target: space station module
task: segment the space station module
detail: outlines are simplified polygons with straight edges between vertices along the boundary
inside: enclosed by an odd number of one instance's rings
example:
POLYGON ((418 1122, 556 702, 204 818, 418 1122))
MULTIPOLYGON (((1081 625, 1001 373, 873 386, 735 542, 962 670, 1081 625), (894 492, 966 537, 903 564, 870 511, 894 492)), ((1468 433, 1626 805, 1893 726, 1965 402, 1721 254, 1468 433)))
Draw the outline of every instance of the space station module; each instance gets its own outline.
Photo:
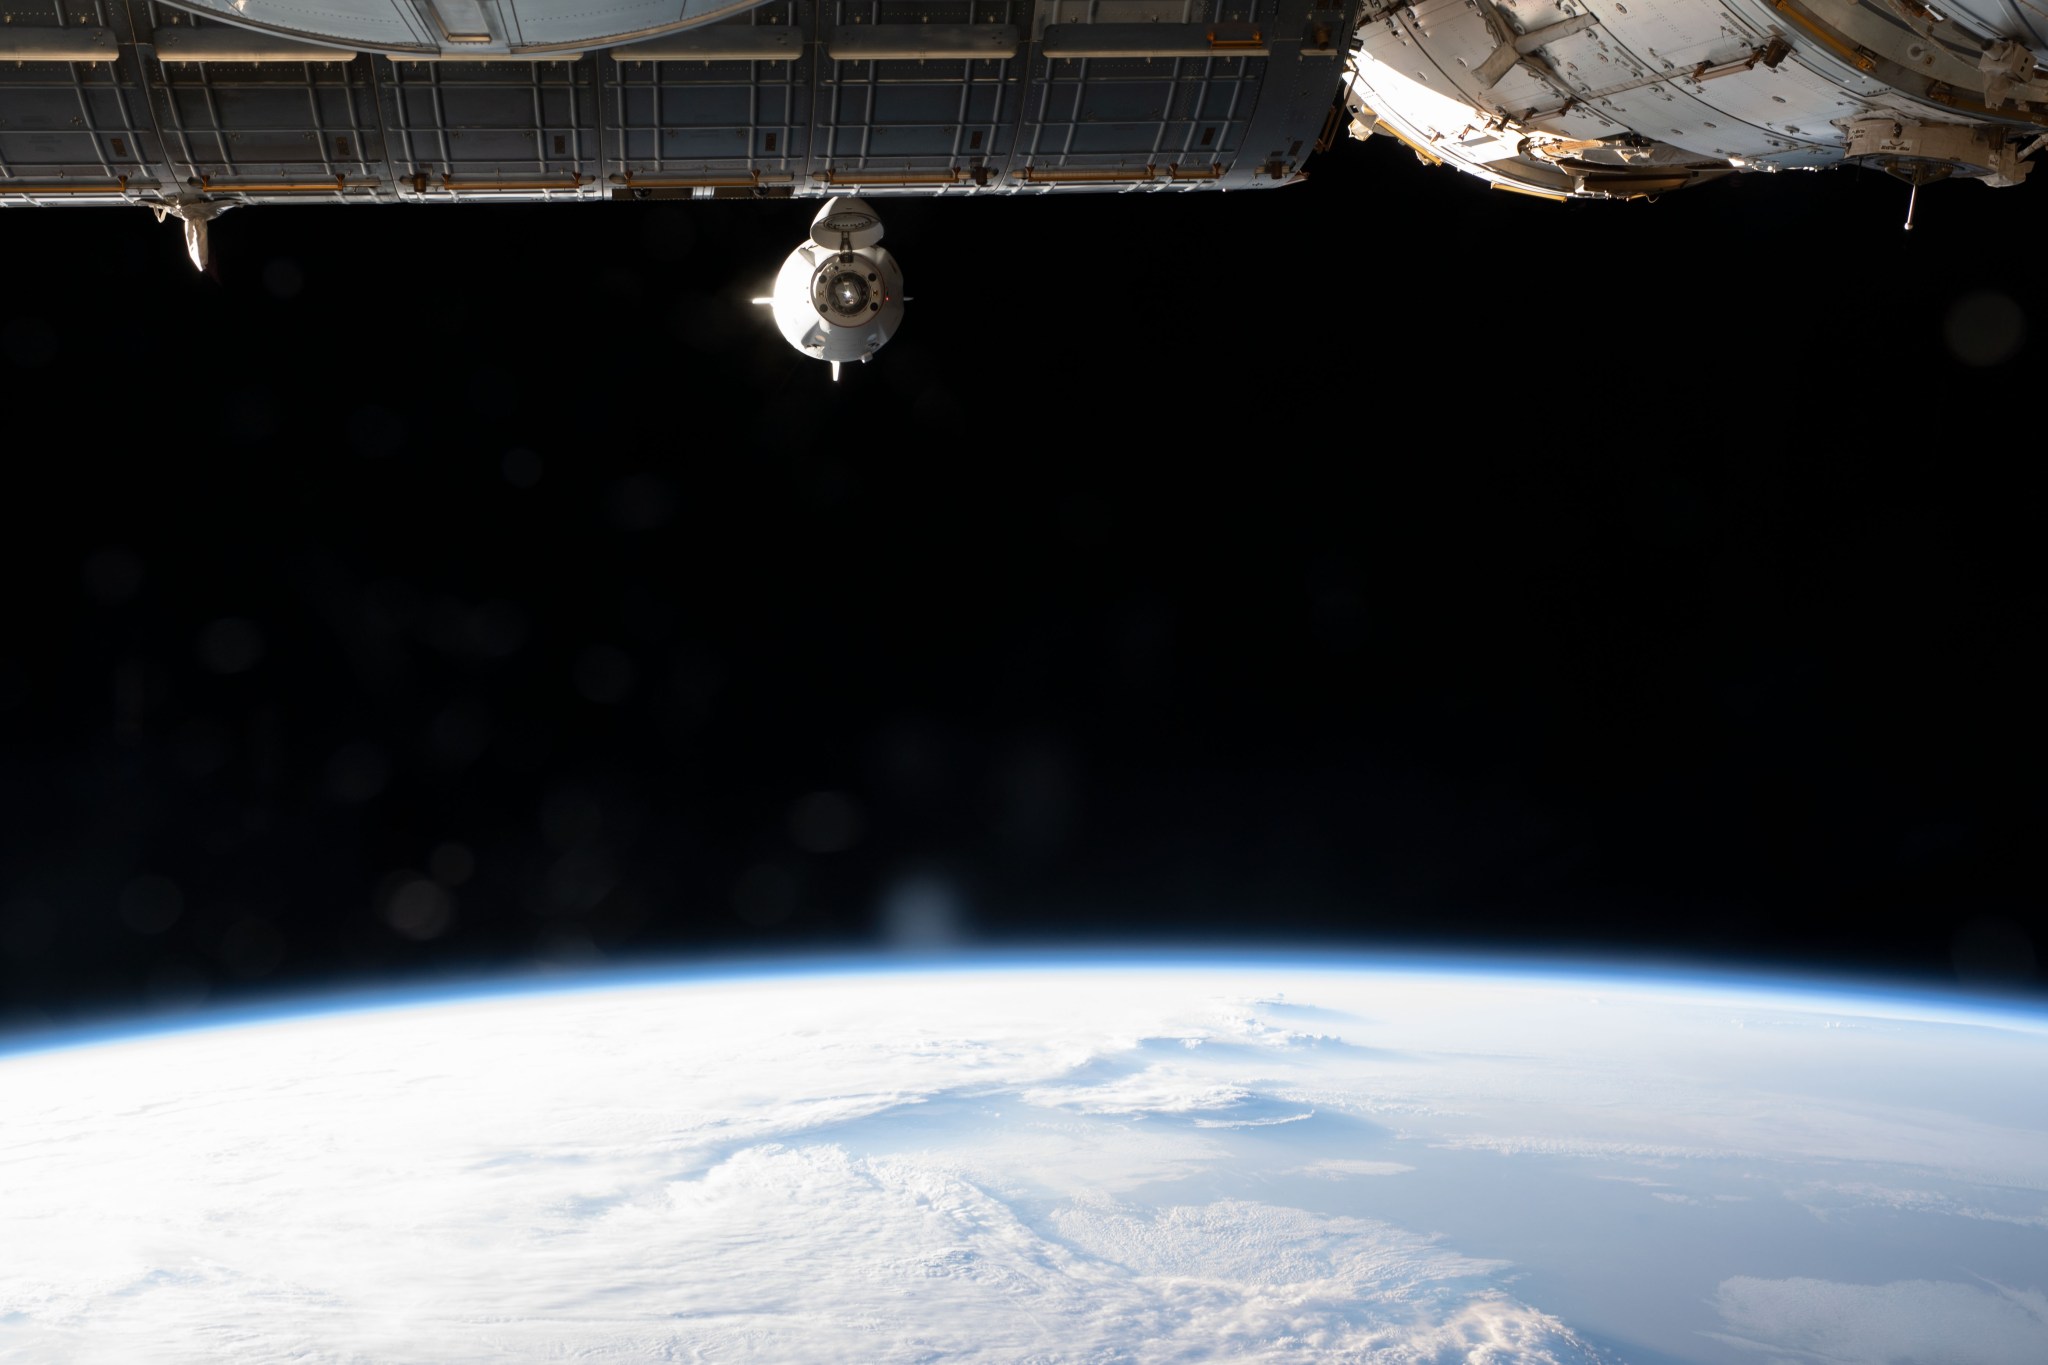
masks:
POLYGON ((1853 164, 1885 170, 1915 187, 1956 176, 2003 188, 2021 182, 2048 139, 2048 80, 2036 55, 2048 51, 2048 4, 2040 0, 1426 0, 1409 5, 1367 0, 1345 74, 1352 134, 1391 134, 1425 159, 1482 177, 1500 189, 1543 197, 1648 198, 1738 172, 1778 172, 1853 164))
POLYGON ((1651 197, 1727 175, 1862 164, 1919 185, 1952 177, 2015 185, 2048 140, 2048 0, 958 0, 14 0, 0 25, 0 208, 132 205, 181 222, 194 263, 206 264, 210 222, 237 206, 813 197, 828 200, 770 296, 779 328, 802 352, 836 363, 871 356, 901 320, 901 272, 879 242, 878 198, 1101 193, 1151 195, 1279 188, 1301 183, 1307 158, 1344 134, 1394 137, 1427 161, 1478 175, 1501 189, 1550 199, 1651 197))

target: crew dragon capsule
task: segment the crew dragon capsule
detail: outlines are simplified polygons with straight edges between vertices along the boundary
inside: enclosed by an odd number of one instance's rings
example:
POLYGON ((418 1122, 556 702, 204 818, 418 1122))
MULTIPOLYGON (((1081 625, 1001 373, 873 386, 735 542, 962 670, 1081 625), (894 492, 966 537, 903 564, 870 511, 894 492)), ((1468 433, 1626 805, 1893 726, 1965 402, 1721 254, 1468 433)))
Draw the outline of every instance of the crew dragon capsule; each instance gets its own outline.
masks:
POLYGON ((884 232, 876 212, 862 200, 850 197, 830 200, 814 217, 810 239, 789 254, 778 274, 772 295, 752 300, 772 308, 777 327, 790 344, 806 355, 830 362, 835 381, 846 361, 867 362, 898 327, 906 305, 901 271, 892 255, 878 245, 884 232))
POLYGON ((882 252, 859 231, 820 226, 835 212, 868 216, 881 198, 1100 193, 1174 195, 1299 184, 1307 158, 1343 133, 1393 136, 1425 159, 1543 199, 1651 197, 1731 174, 1861 165, 1892 173, 1914 188, 1947 178, 2016 185, 2048 140, 2048 0, 964 0, 157 0, 18 0, 0 31, 0 207, 127 205, 179 220, 194 263, 207 264, 211 220, 241 206, 799 197, 836 200, 800 251, 806 295, 773 316, 799 350, 836 364, 872 355, 901 319, 900 277, 881 267, 825 279, 826 258, 882 252))

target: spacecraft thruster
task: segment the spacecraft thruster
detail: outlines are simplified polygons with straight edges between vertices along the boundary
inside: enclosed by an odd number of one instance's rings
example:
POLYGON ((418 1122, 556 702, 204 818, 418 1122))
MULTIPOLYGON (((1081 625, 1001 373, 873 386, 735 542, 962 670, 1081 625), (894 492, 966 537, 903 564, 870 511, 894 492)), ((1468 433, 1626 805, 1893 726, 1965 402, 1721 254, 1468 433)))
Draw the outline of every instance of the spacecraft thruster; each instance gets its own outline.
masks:
POLYGON ((779 272, 771 295, 752 302, 771 307, 779 332, 801 353, 830 362, 835 380, 843 363, 869 360, 899 326, 905 307, 902 273, 893 256, 878 245, 884 232, 879 218, 870 206, 856 197, 830 199, 813 219, 810 239, 789 254, 779 272))

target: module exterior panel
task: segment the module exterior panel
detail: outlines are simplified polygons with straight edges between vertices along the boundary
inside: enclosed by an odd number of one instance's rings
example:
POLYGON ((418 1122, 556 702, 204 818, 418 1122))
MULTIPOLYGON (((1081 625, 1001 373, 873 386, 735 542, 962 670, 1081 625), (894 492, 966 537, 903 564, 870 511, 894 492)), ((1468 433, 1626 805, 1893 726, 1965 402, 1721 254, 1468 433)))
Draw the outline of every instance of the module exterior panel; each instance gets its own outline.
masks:
MULTIPOLYGON (((351 52, 166 6, 101 0, 58 14, 10 27, 21 59, 0 62, 0 206, 191 202, 383 202, 493 198, 540 200, 645 197, 656 190, 806 196, 1117 192, 1263 187, 1293 180, 1341 85, 1337 56, 1306 56, 1288 34, 1311 13, 1304 0, 1258 0, 1281 15, 1263 30, 1266 56, 1218 47, 1171 57, 1049 58, 1043 36, 1088 27, 1086 5, 1018 0, 862 3, 781 0, 720 12, 713 22, 575 53, 529 54, 506 49, 520 35, 565 33, 540 22, 545 5, 484 4, 478 24, 502 26, 510 13, 518 31, 482 52, 409 50, 427 40, 399 7, 354 0, 339 5, 396 50, 351 52), (1277 164, 1242 136, 1254 111, 1286 128, 1303 150, 1277 164), (1207 180, 1170 173, 1194 158, 1215 169, 1207 180), (197 60, 179 53, 242 52, 262 60, 197 60)), ((1252 0, 1187 0, 1167 8, 1178 51, 1192 32, 1253 22, 1252 0)), ((631 3, 596 17, 625 24, 646 16, 631 3)))

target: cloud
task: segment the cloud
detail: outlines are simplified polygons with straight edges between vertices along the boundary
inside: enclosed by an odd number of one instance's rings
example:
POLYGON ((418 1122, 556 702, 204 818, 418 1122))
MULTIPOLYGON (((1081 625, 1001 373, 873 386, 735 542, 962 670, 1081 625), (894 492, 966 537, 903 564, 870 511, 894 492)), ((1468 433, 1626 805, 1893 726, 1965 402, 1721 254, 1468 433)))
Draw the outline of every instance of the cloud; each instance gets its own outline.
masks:
POLYGON ((1353 1359, 1383 1365, 1595 1365, 1596 1356, 1557 1320, 1503 1292, 1492 1279, 1504 1263, 1472 1258, 1395 1225, 1242 1201, 1154 1209, 1092 1196, 1058 1206, 1043 1231, 1006 1201, 919 1158, 857 1156, 836 1145, 761 1145, 740 1150, 694 1177, 551 1203, 547 1216, 510 1224, 479 1219, 428 1247, 397 1236, 381 1252, 356 1244, 272 1267, 244 1255, 148 1268, 145 1257, 58 1303, 29 1294, 0 1295, 0 1359, 146 1359, 183 1364, 231 1357, 319 1362, 494 1362, 538 1359, 1020 1362, 1255 1360, 1282 1365, 1353 1359))
MULTIPOLYGON (((1737 1177, 1833 1208, 1875 1204, 2037 1226, 2048 1175, 2030 1108, 1983 1104, 2001 1128, 1933 1103, 2002 1083, 1973 1043, 1952 1061, 1981 1068, 1920 1097, 1856 1091, 1865 1073, 1799 1046, 1841 1031, 1754 1033, 1699 1076, 1665 1064, 1721 1044, 1640 1004, 1545 1004, 1534 990, 1306 980, 1351 1011, 1283 1010, 1252 980, 1220 1008, 1218 976, 1035 971, 800 978, 503 998, 265 1023, 0 1060, 0 1360, 207 1362, 225 1358, 454 1363, 540 1359, 1009 1362, 1358 1361, 1381 1365, 1581 1365, 1595 1356, 1557 1319, 1515 1297, 1504 1265, 1347 1210, 1483 1197, 1459 1173, 1486 1165, 1566 1194, 1580 1176, 1628 1172, 1587 1208, 1587 1236, 1623 1246, 1639 1232, 1608 1206, 1703 1197, 1737 1177), (1945 1182, 1940 1172, 1960 1163, 2023 1177, 2006 1186, 1945 1182), (1844 1099, 1794 1103, 1824 1061, 1844 1099), (1400 1174, 1420 1168, 1397 1188, 1315 1184, 1400 1174), (1285 1027, 1342 1027, 1358 1041, 1340 1046, 1285 1027), (1573 1169, 1529 1156, 1599 1157, 1573 1169)), ((1952 1267, 1954 1245, 1998 1255, 2021 1230, 1976 1223, 1920 1249, 1930 1278, 1883 1286, 1735 1279, 1720 1287, 1719 1338, 1792 1365, 2041 1365, 2048 1355, 2042 1298, 1975 1281, 1952 1267)), ((1705 1346, 1689 1317, 1644 1347, 1681 1356, 1705 1346)))
POLYGON ((1099 1084, 1053 1084, 1022 1089, 1019 1097, 1028 1104, 1086 1114, 1182 1114, 1232 1109, 1253 1097, 1242 1086, 1155 1067, 1099 1084))
POLYGON ((1596 1354, 1557 1320, 1502 1292, 1491 1282, 1508 1264, 1465 1256, 1427 1237, 1375 1220, 1318 1214, 1243 1200, 1223 1200, 1203 1205, 1149 1208, 1103 1199, 1078 1199, 1053 1212, 1050 1221, 1058 1242, 1131 1274, 1131 1287, 1169 1311, 1156 1319, 1161 1339, 1147 1343, 1146 1359, 1362 1360, 1397 1365, 1594 1365, 1596 1354))
POLYGON ((1511 1156, 1522 1155, 1611 1158, 1666 1162, 1676 1160, 1706 1161, 1741 1155, 1728 1149, 1693 1147, 1651 1142, 1525 1135, 1464 1134, 1433 1141, 1430 1146, 1453 1150, 1488 1150, 1511 1156))
POLYGON ((1788 1191, 1788 1197, 1824 1217, 1841 1199, 1863 1206, 1875 1206, 1905 1212, 1928 1213, 2030 1227, 2048 1229, 2048 1203, 2033 1204, 2027 1211, 1988 1208, 1945 1192, 1895 1187, 1867 1181, 1819 1181, 1788 1191))
POLYGON ((1396 1162, 1332 1158, 1322 1160, 1301 1168, 1292 1173, 1331 1179, 1337 1179, 1347 1176, 1385 1176, 1409 1173, 1417 1168, 1407 1164, 1396 1162))
POLYGON ((1252 1118, 1238 1120, 1194 1119, 1194 1126, 1198 1128, 1218 1128, 1237 1129, 1267 1127, 1299 1122, 1313 1118, 1315 1114, 1311 1111, 1272 1117, 1252 1118))
POLYGON ((2037 1365, 2048 1358, 2048 1295, 1987 1283, 1983 1286, 1947 1281, 1915 1280, 1869 1285, 1802 1278, 1776 1279, 1737 1277, 1722 1282, 1713 1302, 1729 1331, 1710 1334, 1724 1341, 1790 1359, 1838 1365, 2037 1365))
MULTIPOLYGON (((1066 980, 1056 1000, 1034 979, 1002 992, 978 977, 888 990, 813 982, 495 999, 218 1029, 7 1062, 10 1131, 0 1138, 0 1359, 198 1364, 223 1358, 452 1363, 533 1360, 989 1361, 1370 1360, 1379 1365, 1584 1365, 1593 1358, 1559 1321, 1501 1291, 1500 1268, 1391 1225, 1237 1201, 1158 1209, 1113 1203, 1137 1185, 1217 1168, 1230 1124, 1298 1137, 1290 1164, 1317 1158, 1302 1110, 1252 1089, 1265 1057, 1285 1059, 1300 1039, 1241 1027, 1199 1049, 1148 1049, 1146 1039, 1196 1037, 1174 997, 1095 1003, 1066 980)), ((1328 1171, 1378 1175, 1394 1164, 1345 1159, 1328 1171)))

